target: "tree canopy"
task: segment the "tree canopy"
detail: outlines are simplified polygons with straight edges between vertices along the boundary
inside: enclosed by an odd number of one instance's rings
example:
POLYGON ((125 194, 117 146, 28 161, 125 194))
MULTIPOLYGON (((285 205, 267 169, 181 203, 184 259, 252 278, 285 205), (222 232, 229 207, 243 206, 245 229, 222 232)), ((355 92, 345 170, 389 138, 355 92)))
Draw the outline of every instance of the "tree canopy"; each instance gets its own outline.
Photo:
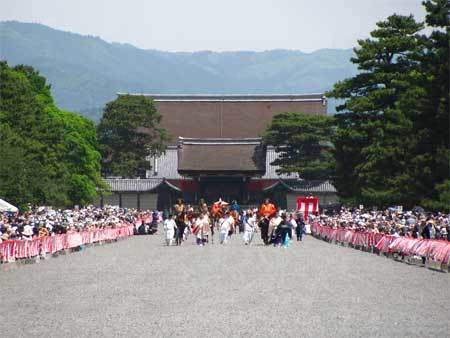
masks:
POLYGON ((353 77, 337 83, 328 95, 346 101, 336 109, 343 113, 336 115, 336 133, 333 139, 336 164, 335 186, 344 200, 382 206, 397 204, 408 206, 419 204, 433 208, 450 209, 449 203, 442 200, 449 193, 444 191, 448 186, 449 166, 448 74, 449 70, 447 1, 432 0, 423 2, 427 11, 426 24, 435 29, 428 36, 420 34, 424 24, 415 21, 412 16, 393 15, 379 23, 369 39, 357 41, 359 45, 354 51, 356 56, 350 60, 357 65, 360 73, 353 77))
POLYGON ((266 144, 275 146, 275 150, 280 156, 271 164, 281 166, 277 173, 298 173, 303 179, 326 179, 330 178, 333 166, 330 141, 331 141, 333 118, 326 116, 309 115, 300 113, 283 113, 275 116, 267 131, 263 134, 263 139, 266 144))
POLYGON ((84 205, 92 201, 96 196, 96 188, 103 185, 100 174, 100 155, 97 149, 97 140, 94 126, 92 122, 78 115, 58 109, 54 104, 50 91, 50 87, 39 73, 31 67, 20 65, 13 68, 9 67, 6 62, 0 62, 0 159, 0 196, 23 208, 29 203, 61 206, 84 205))
POLYGON ((126 177, 141 177, 145 176, 145 171, 150 168, 150 163, 146 157, 161 154, 165 149, 165 143, 169 137, 166 131, 160 127, 161 116, 156 110, 154 103, 150 97, 129 95, 120 95, 117 99, 107 104, 105 108, 103 116, 97 129, 103 161, 103 171, 105 175, 110 175, 126 177))

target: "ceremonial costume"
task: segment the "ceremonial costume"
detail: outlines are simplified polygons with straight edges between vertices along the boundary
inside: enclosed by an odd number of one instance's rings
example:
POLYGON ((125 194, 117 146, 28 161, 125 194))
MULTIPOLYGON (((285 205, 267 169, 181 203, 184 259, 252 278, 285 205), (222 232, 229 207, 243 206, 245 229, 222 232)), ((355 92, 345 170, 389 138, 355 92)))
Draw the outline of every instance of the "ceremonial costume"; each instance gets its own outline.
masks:
POLYGON ((275 216, 275 215, 277 211, 275 206, 271 203, 265 203, 261 205, 259 211, 259 215, 263 217, 270 217, 268 218, 275 216))
POLYGON ((173 218, 169 218, 164 221, 164 227, 166 243, 168 245, 172 245, 173 240, 175 235, 175 231, 177 227, 175 220, 173 218))
POLYGON ((254 233, 256 229, 257 223, 256 215, 246 215, 244 219, 244 234, 243 238, 246 245, 250 244, 253 238, 254 233))
POLYGON ((178 203, 174 205, 174 208, 176 216, 176 224, 177 228, 176 235, 176 241, 177 245, 181 245, 181 244, 183 240, 184 234, 187 224, 187 218, 185 212, 185 208, 184 204, 180 201, 178 203))
POLYGON ((220 231, 219 238, 221 244, 226 244, 228 240, 229 234, 234 225, 234 218, 230 215, 229 215, 224 219, 219 220, 220 231))
POLYGON ((261 238, 265 244, 269 244, 269 234, 270 236, 269 228, 269 224, 270 218, 272 218, 276 213, 276 209, 274 205, 267 200, 266 201, 266 202, 261 205, 258 212, 261 218, 262 218, 260 222, 261 232, 261 238))

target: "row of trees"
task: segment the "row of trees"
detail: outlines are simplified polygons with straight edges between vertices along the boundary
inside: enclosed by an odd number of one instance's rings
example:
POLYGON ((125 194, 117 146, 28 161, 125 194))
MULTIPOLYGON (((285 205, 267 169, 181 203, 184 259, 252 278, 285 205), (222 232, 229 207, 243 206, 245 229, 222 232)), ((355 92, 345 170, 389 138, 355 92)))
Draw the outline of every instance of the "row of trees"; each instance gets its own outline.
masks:
POLYGON ((370 38, 358 41, 359 46, 354 49, 355 56, 351 60, 360 70, 359 74, 336 84, 327 95, 343 101, 336 109, 341 112, 333 117, 312 117, 288 113, 277 116, 264 136, 267 143, 275 145, 282 156, 275 164, 281 165, 281 172, 298 172, 305 178, 331 178, 342 200, 354 204, 361 203, 380 206, 399 204, 410 206, 419 204, 432 209, 450 210, 449 94, 449 26, 448 5, 446 0, 430 0, 423 3, 427 12, 426 23, 431 30, 429 34, 421 34, 425 23, 418 22, 411 16, 393 15, 378 23, 370 38))
POLYGON ((31 67, 20 65, 11 68, 6 62, 0 62, 0 196, 25 210, 28 203, 51 205, 62 207, 87 204, 93 202, 99 190, 108 190, 100 174, 128 177, 143 176, 149 165, 146 156, 161 153, 168 136, 165 130, 159 127, 161 117, 157 112, 151 99, 141 96, 121 96, 106 105, 101 123, 96 127, 92 121, 75 114, 58 109, 55 105, 45 78, 31 67))
POLYGON ((64 206, 87 203, 95 199, 97 187, 103 186, 100 174, 100 154, 97 150, 98 146, 95 127, 92 122, 78 115, 58 109, 55 105, 45 78, 31 67, 23 66, 9 67, 5 61, 0 64, 0 196, 24 209, 28 203, 64 206))
POLYGON ((150 99, 145 97, 122 96, 107 104, 102 121, 96 129, 92 121, 75 114, 58 109, 55 105, 45 78, 30 66, 9 67, 5 61, 0 63, 0 196, 24 209, 28 203, 61 206, 83 205, 93 202, 99 189, 108 189, 101 177, 101 163, 104 174, 131 177, 142 176, 149 164, 145 157, 163 151, 167 133, 158 126, 161 118, 150 99))

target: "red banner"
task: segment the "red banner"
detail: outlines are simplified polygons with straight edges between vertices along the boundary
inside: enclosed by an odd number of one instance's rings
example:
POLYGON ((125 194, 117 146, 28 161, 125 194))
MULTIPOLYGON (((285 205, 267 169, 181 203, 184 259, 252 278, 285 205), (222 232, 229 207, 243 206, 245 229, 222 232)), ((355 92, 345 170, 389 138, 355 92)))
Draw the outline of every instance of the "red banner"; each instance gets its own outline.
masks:
POLYGON ((316 215, 319 211, 319 199, 316 197, 307 197, 301 196, 297 198, 297 211, 302 212, 304 216, 304 217, 305 222, 308 218, 309 213, 316 215))

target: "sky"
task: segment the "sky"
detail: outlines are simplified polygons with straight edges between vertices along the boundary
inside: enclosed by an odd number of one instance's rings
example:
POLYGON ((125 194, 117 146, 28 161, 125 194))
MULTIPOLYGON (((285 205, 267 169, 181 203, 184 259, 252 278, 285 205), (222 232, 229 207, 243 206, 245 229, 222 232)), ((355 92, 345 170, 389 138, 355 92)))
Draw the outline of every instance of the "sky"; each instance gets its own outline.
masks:
POLYGON ((351 48, 355 46, 358 39, 368 37, 370 31, 375 28, 375 23, 394 13, 407 15, 412 14, 419 20, 424 20, 424 11, 420 0, 29 0, 0 0, 0 21, 11 20, 40 23, 54 28, 81 34, 97 36, 109 42, 128 43, 144 49, 154 49, 170 51, 189 51, 208 50, 219 51, 289 49, 300 50, 308 52, 323 48, 351 48))

